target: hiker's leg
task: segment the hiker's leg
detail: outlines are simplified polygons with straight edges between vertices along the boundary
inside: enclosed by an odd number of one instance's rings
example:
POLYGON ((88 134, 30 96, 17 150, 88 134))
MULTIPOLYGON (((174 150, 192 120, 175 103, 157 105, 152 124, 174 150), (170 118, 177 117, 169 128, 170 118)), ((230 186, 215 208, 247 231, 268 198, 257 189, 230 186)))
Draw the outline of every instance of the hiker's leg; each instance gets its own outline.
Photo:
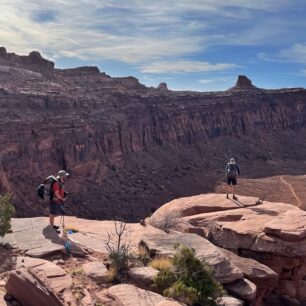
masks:
POLYGON ((226 198, 228 198, 229 191, 230 187, 230 182, 228 177, 227 176, 227 181, 226 194, 226 198))
POLYGON ((234 189, 235 187, 234 186, 238 185, 237 184, 237 179, 235 178, 234 177, 233 182, 233 199, 237 200, 237 196, 236 198, 234 189))
POLYGON ((52 226, 54 226, 55 217, 58 215, 58 203, 51 201, 50 202, 50 212, 49 221, 52 226))
POLYGON ((49 221, 50 225, 52 225, 53 227, 54 223, 55 216, 51 214, 49 216, 49 221))

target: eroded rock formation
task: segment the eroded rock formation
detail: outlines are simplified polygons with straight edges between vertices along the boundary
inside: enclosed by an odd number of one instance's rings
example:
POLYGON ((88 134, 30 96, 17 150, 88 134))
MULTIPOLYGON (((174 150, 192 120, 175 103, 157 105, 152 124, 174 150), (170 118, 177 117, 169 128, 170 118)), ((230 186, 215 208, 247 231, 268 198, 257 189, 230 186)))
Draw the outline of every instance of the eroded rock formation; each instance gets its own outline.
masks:
POLYGON ((306 302, 306 212, 292 205, 281 203, 274 203, 268 202, 258 203, 257 198, 238 196, 238 200, 226 199, 224 194, 209 194, 178 199, 168 203, 156 211, 151 218, 156 214, 164 216, 180 213, 181 217, 177 219, 178 229, 183 232, 196 233, 208 239, 214 244, 225 249, 224 254, 242 271, 243 275, 257 286, 256 305, 262 305, 262 300, 267 300, 267 305, 272 305, 270 299, 275 295, 279 298, 289 297, 298 305, 306 302))
POLYGON ((68 182, 69 200, 66 204, 66 213, 89 218, 111 218, 120 216, 126 220, 134 220, 146 216, 164 202, 177 197, 202 193, 213 189, 215 183, 223 177, 224 165, 229 157, 235 156, 241 165, 244 175, 253 177, 283 173, 285 167, 293 174, 305 171, 306 165, 300 162, 306 154, 305 132, 306 114, 306 91, 302 89, 270 90, 249 90, 252 84, 240 76, 237 86, 246 89, 212 93, 163 90, 145 87, 134 77, 112 78, 95 67, 83 67, 72 69, 54 69, 54 63, 42 58, 38 52, 33 52, 26 56, 18 56, 1 48, 0 53, 0 135, 1 144, 0 157, 0 193, 13 192, 18 216, 36 216, 49 213, 47 205, 38 202, 35 192, 37 185, 47 176, 63 168, 71 174, 68 182))

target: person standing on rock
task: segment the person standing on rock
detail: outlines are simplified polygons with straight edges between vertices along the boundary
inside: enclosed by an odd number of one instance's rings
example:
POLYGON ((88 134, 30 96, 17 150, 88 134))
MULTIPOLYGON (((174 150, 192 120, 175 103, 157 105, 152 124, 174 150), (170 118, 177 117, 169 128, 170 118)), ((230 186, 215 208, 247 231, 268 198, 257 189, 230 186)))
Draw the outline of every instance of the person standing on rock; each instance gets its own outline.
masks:
POLYGON ((237 176, 241 175, 240 174, 240 170, 237 164, 236 163, 234 158, 231 158, 229 162, 226 167, 227 186, 227 191, 226 198, 230 198, 229 197, 230 190, 233 195, 233 199, 235 200, 239 199, 235 196, 234 191, 234 186, 237 185, 237 176))
POLYGON ((65 189, 65 184, 66 180, 69 175, 65 170, 60 170, 57 177, 56 178, 57 180, 52 184, 50 194, 50 212, 49 221, 51 226, 59 233, 59 226, 54 225, 54 223, 55 217, 59 215, 59 214, 63 215, 64 213, 63 207, 64 208, 63 204, 66 200, 67 199, 65 189))

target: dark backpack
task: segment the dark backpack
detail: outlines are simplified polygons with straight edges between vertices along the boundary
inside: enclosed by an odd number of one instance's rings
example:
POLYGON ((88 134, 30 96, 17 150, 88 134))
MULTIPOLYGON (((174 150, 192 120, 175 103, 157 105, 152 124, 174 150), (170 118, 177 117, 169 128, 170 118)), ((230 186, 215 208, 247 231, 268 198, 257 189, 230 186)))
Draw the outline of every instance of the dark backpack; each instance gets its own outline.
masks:
POLYGON ((233 178, 237 176, 237 172, 236 165, 232 163, 229 163, 227 166, 227 176, 229 177, 233 177, 233 178))
POLYGON ((52 189, 53 185, 57 180, 55 176, 51 175, 50 175, 38 186, 37 191, 37 195, 42 199, 46 201, 48 201, 52 199, 53 198, 53 194, 52 189))

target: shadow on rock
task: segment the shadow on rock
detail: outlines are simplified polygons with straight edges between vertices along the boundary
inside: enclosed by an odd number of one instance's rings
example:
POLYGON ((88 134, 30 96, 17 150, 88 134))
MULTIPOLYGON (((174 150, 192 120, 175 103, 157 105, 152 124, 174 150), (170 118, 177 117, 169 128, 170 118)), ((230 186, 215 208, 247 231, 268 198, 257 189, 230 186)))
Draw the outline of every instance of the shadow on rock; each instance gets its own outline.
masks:
POLYGON ((16 257, 12 248, 9 248, 3 245, 0 245, 0 256, 1 260, 0 267, 0 274, 14 269, 16 261, 16 257))
POLYGON ((51 241, 52 243, 62 245, 64 244, 63 240, 59 237, 58 233, 49 225, 45 227, 42 232, 45 238, 51 241))
POLYGON ((277 216, 278 214, 278 212, 266 209, 254 207, 253 207, 251 208, 250 209, 250 210, 255 211, 257 213, 261 215, 264 214, 273 216, 277 216))

